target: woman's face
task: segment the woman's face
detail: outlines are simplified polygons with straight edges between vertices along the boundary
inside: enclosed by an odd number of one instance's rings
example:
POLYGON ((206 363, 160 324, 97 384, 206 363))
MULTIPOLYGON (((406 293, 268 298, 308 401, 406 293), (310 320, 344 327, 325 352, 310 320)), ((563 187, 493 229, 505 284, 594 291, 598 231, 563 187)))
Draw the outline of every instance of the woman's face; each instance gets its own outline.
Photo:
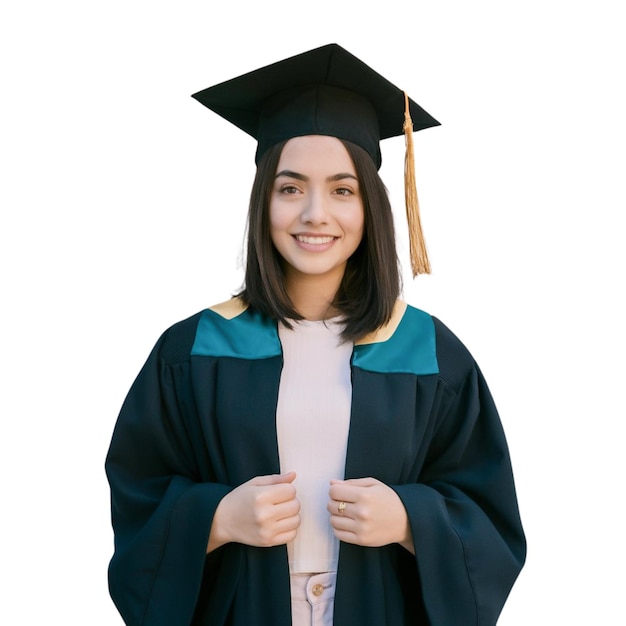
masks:
POLYGON ((333 137, 315 135, 293 138, 285 144, 278 164, 269 206, 270 232, 273 243, 286 263, 285 271, 288 280, 314 275, 335 282, 338 287, 346 267, 347 260, 354 253, 362 239, 364 227, 364 211, 356 171, 349 155, 341 141, 333 137))

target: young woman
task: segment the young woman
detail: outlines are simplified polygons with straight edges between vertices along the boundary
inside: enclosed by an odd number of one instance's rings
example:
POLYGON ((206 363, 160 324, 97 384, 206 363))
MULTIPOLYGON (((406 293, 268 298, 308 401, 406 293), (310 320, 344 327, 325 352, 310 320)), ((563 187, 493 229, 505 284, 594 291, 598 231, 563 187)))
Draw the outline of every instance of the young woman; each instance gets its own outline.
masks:
MULTIPOLYGON (((390 205, 376 169, 380 166, 379 138, 403 132, 404 94, 340 47, 331 44, 197 93, 196 98, 257 138, 257 173, 251 195, 245 286, 238 296, 173 326, 159 340, 123 405, 107 459, 115 534, 115 553, 110 566, 110 592, 127 624, 160 625, 422 625, 447 626, 494 624, 525 558, 525 547, 505 439, 494 404, 476 363, 455 336, 435 318, 398 300, 400 284, 390 205)), ((418 129, 437 123, 412 101, 408 104, 418 129)))

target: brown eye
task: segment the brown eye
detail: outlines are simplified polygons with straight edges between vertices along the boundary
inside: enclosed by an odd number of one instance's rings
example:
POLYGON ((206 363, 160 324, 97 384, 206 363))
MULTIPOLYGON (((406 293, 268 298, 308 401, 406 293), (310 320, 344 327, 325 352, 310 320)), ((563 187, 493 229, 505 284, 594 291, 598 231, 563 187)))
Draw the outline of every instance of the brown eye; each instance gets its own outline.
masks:
POLYGON ((339 188, 335 190, 335 194, 345 196, 352 195, 353 191, 347 188, 339 188))
POLYGON ((294 194, 298 193, 298 188, 292 185, 286 185, 288 186, 284 186, 280 189, 281 193, 290 194, 294 194))

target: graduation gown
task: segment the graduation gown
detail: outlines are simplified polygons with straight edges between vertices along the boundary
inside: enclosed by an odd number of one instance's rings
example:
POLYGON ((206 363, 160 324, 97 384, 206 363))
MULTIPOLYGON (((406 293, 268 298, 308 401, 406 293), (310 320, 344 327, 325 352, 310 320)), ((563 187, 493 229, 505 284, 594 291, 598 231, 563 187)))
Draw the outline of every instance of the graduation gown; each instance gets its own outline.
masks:
MULTIPOLYGON (((158 341, 124 401, 105 463, 111 490, 115 551, 109 567, 109 591, 126 624, 133 626, 229 625, 234 626, 291 626, 287 547, 257 548, 231 542, 205 555, 215 507, 230 490, 255 476, 280 473, 275 415, 283 357, 275 323, 233 299, 172 326, 158 341)), ((334 615, 335 626, 403 626, 493 626, 525 559, 525 541, 520 521, 506 441, 496 409, 479 368, 463 345, 439 320, 399 301, 389 324, 354 345, 352 360, 352 401, 345 478, 373 477, 394 488, 407 510, 416 556, 396 544, 375 548, 340 543, 334 615)))

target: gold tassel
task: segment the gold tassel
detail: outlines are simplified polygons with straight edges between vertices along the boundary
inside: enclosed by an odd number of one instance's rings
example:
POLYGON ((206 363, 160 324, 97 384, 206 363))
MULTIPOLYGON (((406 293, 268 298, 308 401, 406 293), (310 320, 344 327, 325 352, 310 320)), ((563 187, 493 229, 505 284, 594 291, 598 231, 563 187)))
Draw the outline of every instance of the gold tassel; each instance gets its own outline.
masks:
POLYGON ((406 151, 405 156, 405 198, 409 235, 410 252, 412 272, 414 278, 419 274, 430 274, 431 270, 421 226, 418 197, 416 186, 413 141, 413 125, 409 109, 409 99, 405 91, 405 112, 403 129, 405 136, 406 151))

